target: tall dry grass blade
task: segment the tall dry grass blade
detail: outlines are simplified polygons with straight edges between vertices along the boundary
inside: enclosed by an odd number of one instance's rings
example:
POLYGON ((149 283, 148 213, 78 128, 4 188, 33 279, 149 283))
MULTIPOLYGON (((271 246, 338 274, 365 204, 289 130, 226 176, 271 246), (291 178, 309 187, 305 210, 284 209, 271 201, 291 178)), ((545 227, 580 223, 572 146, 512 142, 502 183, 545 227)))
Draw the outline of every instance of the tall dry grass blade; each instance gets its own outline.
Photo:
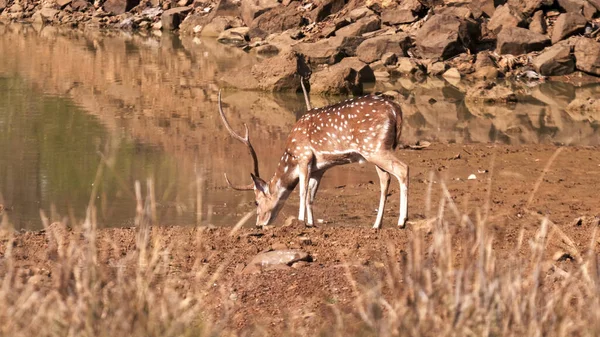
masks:
POLYGON ((232 236, 236 234, 241 228, 252 216, 256 214, 256 212, 254 211, 250 211, 244 215, 233 227, 229 233, 230 236, 232 236))
POLYGON ((528 199, 525 208, 528 209, 531 205, 536 194, 547 172, 549 171, 552 164, 561 152, 563 151, 564 147, 559 147, 553 154, 548 161, 545 166, 542 172, 535 183, 529 198, 528 199))

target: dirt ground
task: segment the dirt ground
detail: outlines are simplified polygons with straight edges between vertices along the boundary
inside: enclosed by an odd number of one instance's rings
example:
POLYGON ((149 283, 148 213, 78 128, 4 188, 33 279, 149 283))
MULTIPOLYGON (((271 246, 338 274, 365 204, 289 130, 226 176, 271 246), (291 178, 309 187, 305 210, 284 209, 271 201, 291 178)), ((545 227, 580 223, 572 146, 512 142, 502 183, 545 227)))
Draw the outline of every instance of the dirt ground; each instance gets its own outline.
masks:
MULTIPOLYGON (((526 243, 520 251, 515 250, 519 234, 523 229, 525 241, 531 239, 539 228, 543 216, 547 216, 564 235, 549 238, 547 253, 549 259, 559 252, 567 252, 572 256, 585 253, 590 244, 591 235, 600 215, 598 192, 600 188, 600 148, 582 147, 487 145, 434 144, 424 150, 397 150, 398 156, 410 165, 409 210, 410 222, 404 230, 395 226, 398 215, 398 184, 392 182, 382 230, 370 229, 375 217, 379 193, 375 170, 369 165, 349 167, 352 173, 365 178, 365 182, 354 185, 326 187, 320 190, 315 205, 315 217, 324 221, 315 228, 306 228, 296 221, 285 221, 297 212, 297 191, 288 201, 275 226, 264 229, 251 228, 253 220, 231 236, 231 228, 206 228, 155 226, 152 230, 152 237, 169 249, 169 267, 165 277, 179 281, 182 289, 189 288, 194 281, 189 272, 200 265, 218 276, 214 282, 222 291, 211 293, 207 309, 215 313, 229 307, 231 328, 243 331, 257 325, 282 330, 287 316, 304 317, 308 327, 329 310, 332 303, 342 308, 351 308, 356 295, 343 266, 348 264, 355 275, 380 275, 389 263, 390 249, 399 254, 408 249, 412 236, 422 235, 428 243, 428 219, 435 218, 446 188, 452 201, 445 203, 444 218, 450 226, 457 264, 465 248, 460 239, 469 234, 466 226, 460 224, 459 218, 465 213, 475 222, 481 217, 493 237, 500 268, 507 268, 502 261, 518 254, 527 258, 530 249, 526 243), (254 256, 267 249, 299 248, 310 254, 313 261, 263 270, 249 270, 245 267, 254 256), (555 158, 544 175, 544 170, 555 154, 555 158), (477 179, 467 179, 473 173, 477 179), (572 241, 565 243, 565 235, 572 241)), ((48 237, 42 232, 22 232, 17 234, 13 253, 17 266, 29 272, 24 275, 47 274, 46 285, 52 284, 54 261, 48 257, 48 237)), ((114 263, 135 250, 136 233, 135 228, 101 229, 98 234, 99 264, 108 268, 116 268, 114 263)), ((243 214, 254 207, 250 202, 230 211, 243 214)), ((4 257, 7 241, 0 242, 0 257, 4 257)), ((324 176, 337 174, 335 169, 324 176)), ((568 268, 569 260, 562 262, 568 268)), ((0 271, 6 267, 0 262, 0 271)))

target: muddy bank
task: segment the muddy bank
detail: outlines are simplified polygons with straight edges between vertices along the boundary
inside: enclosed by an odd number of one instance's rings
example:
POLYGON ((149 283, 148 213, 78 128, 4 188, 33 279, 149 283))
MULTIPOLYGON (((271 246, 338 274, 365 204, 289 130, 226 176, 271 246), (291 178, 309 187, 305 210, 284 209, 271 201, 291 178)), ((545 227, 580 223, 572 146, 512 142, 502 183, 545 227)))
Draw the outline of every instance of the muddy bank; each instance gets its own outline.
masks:
POLYGON ((219 79, 221 84, 244 89, 276 91, 299 91, 299 75, 308 78, 313 92, 323 94, 362 94, 365 82, 387 82, 391 78, 441 76, 453 82, 462 78, 489 80, 504 77, 536 82, 543 81, 550 76, 561 76, 562 80, 572 81, 571 74, 575 73, 578 81, 595 81, 600 73, 599 12, 600 4, 591 0, 519 1, 498 2, 479 0, 453 2, 328 0, 318 1, 268 1, 252 2, 229 0, 214 1, 166 0, 143 2, 132 0, 111 0, 90 2, 86 0, 36 1, 2 0, 0 4, 0 19, 5 22, 16 21, 31 22, 36 25, 59 24, 75 27, 135 30, 143 34, 161 35, 166 31, 178 31, 182 34, 210 38, 254 54, 264 61, 250 66, 244 65, 219 79))

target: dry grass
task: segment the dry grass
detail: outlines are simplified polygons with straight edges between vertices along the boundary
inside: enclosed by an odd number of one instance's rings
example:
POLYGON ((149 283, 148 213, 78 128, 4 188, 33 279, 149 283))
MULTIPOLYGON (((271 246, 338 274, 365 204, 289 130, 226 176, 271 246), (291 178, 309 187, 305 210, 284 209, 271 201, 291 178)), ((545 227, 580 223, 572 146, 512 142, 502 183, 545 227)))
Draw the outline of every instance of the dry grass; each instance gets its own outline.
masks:
MULTIPOLYGON (((570 239, 547 219, 542 218, 536 236, 526 241, 522 232, 515 243, 515 252, 529 250, 529 255, 516 254, 501 267, 493 245, 493 239, 486 225, 487 214, 484 210, 477 219, 470 219, 454 206, 450 194, 446 194, 436 207, 429 202, 427 208, 432 212, 430 220, 414 226, 410 247, 390 247, 384 277, 371 276, 368 282, 360 282, 347 266, 347 276, 355 295, 353 310, 348 312, 332 304, 329 322, 322 322, 322 335, 329 336, 593 336, 600 335, 600 306, 596 230, 591 234, 589 247, 583 252, 573 251, 573 268, 568 271, 560 269, 548 256, 546 250, 550 233, 559 233, 567 243, 570 239), (453 237, 453 229, 461 227, 460 237, 453 237)), ((0 262, 6 273, 0 276, 0 336, 176 336, 235 335, 235 330, 227 327, 229 307, 218 313, 204 312, 205 293, 221 275, 219 270, 209 273, 199 263, 186 277, 195 285, 184 291, 178 287, 177 277, 163 278, 169 265, 169 247, 161 246, 159 238, 151 238, 149 231, 154 206, 152 182, 147 182, 147 199, 142 198, 140 183, 136 184, 137 210, 136 225, 137 235, 135 252, 105 266, 98 263, 94 206, 91 201, 87 217, 75 230, 80 240, 66 240, 61 224, 45 224, 49 243, 48 256, 56 261, 57 269, 51 271, 53 284, 42 286, 43 277, 26 275, 16 265, 11 253, 13 238, 10 233, 5 242, 6 251, 0 262)), ((289 322, 288 326, 303 326, 302 317, 296 322, 289 322)), ((9 226, 5 216, 2 227, 9 226)), ((258 329, 256 335, 268 334, 258 329)))

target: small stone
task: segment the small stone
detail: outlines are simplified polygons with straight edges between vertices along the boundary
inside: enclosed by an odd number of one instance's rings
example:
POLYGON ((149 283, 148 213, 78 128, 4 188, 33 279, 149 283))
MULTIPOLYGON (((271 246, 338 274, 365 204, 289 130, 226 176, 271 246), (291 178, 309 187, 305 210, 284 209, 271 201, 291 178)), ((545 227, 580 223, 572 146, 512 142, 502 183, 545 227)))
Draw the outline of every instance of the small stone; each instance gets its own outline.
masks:
POLYGON ((457 68, 451 68, 444 72, 444 74, 442 76, 447 79, 460 79, 461 77, 461 75, 457 68))
POLYGON ((467 179, 470 180, 476 180, 477 178, 475 174, 470 174, 467 179))
POLYGON ((571 261, 575 260, 574 259, 574 257, 570 254, 566 252, 561 251, 557 251, 553 256, 553 259, 558 262, 570 260, 571 261))

